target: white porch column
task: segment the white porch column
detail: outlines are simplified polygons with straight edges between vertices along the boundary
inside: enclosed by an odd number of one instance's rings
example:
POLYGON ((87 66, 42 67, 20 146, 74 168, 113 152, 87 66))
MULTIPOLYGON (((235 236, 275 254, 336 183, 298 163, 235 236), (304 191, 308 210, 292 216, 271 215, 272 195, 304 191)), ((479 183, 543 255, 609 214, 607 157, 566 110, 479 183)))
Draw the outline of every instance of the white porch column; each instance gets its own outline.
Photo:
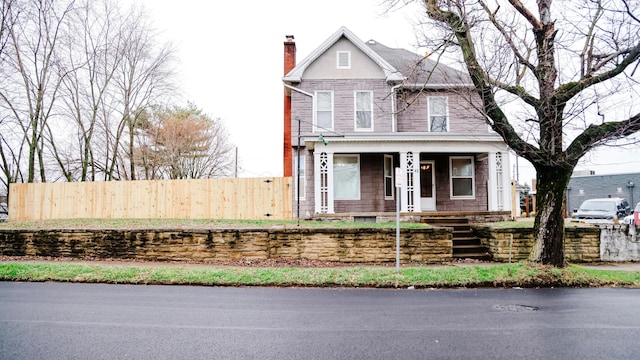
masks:
POLYGON ((314 155, 314 205, 315 213, 323 213, 323 208, 322 199, 321 192, 322 194, 321 186, 323 175, 321 172, 321 153, 315 150, 314 155))
POLYGON ((420 199, 419 186, 420 184, 418 170, 419 172, 419 157, 416 156, 416 153, 410 152, 400 152, 400 166, 402 170, 404 178, 402 179, 401 196, 401 212, 413 212, 420 211, 420 199))
POLYGON ((334 206, 334 171, 333 162, 334 152, 327 152, 327 194, 326 198, 327 206, 327 213, 331 214, 335 213, 334 206))
POLYGON ((496 164, 496 152, 488 152, 488 173, 487 186, 488 198, 487 211, 498 211, 502 206, 499 201, 498 193, 501 192, 498 190, 503 188, 501 183, 502 179, 497 175, 496 164))
POLYGON ((401 187, 399 191, 401 195, 400 198, 401 201, 400 206, 400 212, 407 212, 407 175, 406 177, 407 171, 407 152, 399 152, 400 167, 403 175, 403 179, 401 179, 401 187))
MULTIPOLYGON (((502 184, 503 192, 502 194, 503 202, 505 205, 503 211, 512 211, 511 196, 511 190, 510 165, 510 155, 507 150, 499 153, 501 156, 502 169, 501 173, 502 177, 502 184)), ((498 159, 497 155, 495 159, 498 159)))
POLYGON ((421 203, 421 192, 420 165, 421 167, 420 160, 420 152, 413 152, 413 196, 413 203, 414 205, 413 212, 422 212, 421 203))
POLYGON ((501 152, 489 152, 488 157, 488 162, 489 168, 488 172, 489 176, 488 183, 488 191, 489 195, 488 208, 489 211, 511 211, 511 188, 509 170, 509 153, 505 151, 501 152))
POLYGON ((333 173, 333 153, 315 151, 314 154, 314 205, 316 213, 334 213, 333 173))

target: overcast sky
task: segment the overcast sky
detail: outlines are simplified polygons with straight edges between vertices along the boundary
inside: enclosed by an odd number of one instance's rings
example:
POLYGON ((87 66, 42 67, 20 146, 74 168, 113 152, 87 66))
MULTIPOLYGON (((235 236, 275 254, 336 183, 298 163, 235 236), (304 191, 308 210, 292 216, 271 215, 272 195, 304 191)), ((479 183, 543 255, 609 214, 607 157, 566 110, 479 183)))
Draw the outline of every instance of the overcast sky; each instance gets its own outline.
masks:
MULTIPOLYGON (((238 148, 241 170, 240 177, 282 176, 282 172, 283 64, 283 43, 286 35, 295 35, 298 63, 342 26, 346 26, 364 41, 372 39, 391 47, 401 47, 421 54, 425 49, 418 48, 413 24, 421 11, 416 5, 386 14, 380 0, 268 1, 249 0, 239 1, 166 0, 120 0, 144 3, 163 39, 174 43, 178 49, 178 83, 184 95, 182 100, 193 102, 211 116, 223 119, 232 141, 238 148)), ((632 155, 629 150, 609 152, 590 156, 576 169, 593 169, 599 174, 640 171, 640 151, 636 145, 632 155)), ((536 173, 529 163, 521 159, 518 163, 520 182, 530 184, 536 173)), ((516 162, 512 159, 512 175, 516 162)))

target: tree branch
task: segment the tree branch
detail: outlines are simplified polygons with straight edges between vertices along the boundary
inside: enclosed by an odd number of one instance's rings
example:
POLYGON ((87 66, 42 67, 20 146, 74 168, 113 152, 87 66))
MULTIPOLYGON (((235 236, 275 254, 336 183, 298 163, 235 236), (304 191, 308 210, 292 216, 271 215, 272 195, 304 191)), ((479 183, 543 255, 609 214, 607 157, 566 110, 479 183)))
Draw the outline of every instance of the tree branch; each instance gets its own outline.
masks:
MULTIPOLYGON (((499 106, 495 98, 489 77, 482 68, 479 63, 476 56, 473 43, 468 25, 465 20, 453 12, 444 10, 439 7, 437 0, 425 0, 428 15, 432 18, 442 22, 451 27, 457 39, 462 52, 467 69, 479 95, 482 100, 483 110, 486 116, 490 119, 489 124, 517 154, 531 161, 540 158, 539 151, 536 147, 522 140, 508 120, 506 116, 499 106)), ((517 93, 522 92, 514 87, 510 87, 502 84, 513 92, 517 93)))
POLYGON ((567 160, 573 163, 577 163, 580 158, 593 148, 608 141, 620 139, 640 131, 640 112, 626 120, 615 122, 607 122, 597 125, 591 125, 577 137, 573 141, 566 150, 567 156, 567 160))
POLYGON ((588 31, 585 38, 585 41, 582 52, 580 55, 581 61, 581 76, 585 77, 584 76, 589 73, 591 68, 590 64, 592 60, 593 40, 593 33, 601 14, 602 14, 603 9, 600 3, 598 3, 598 7, 595 15, 594 15, 588 31))
POLYGON ((585 76, 578 81, 564 84, 558 87, 556 91, 556 95, 559 102, 565 103, 585 89, 596 84, 598 84, 608 80, 620 74, 631 64, 636 61, 640 60, 640 41, 636 46, 632 47, 620 63, 612 69, 595 76, 585 76))
POLYGON ((539 31, 543 29, 543 24, 524 6, 520 0, 509 0, 509 2, 532 26, 535 31, 539 31))
POLYGON ((622 1, 625 7, 626 11, 627 14, 634 20, 639 23, 640 23, 640 19, 637 17, 632 13, 627 1, 625 0, 622 1))
POLYGON ((535 108, 539 106, 540 102, 537 98, 529 94, 523 87, 510 85, 487 77, 487 81, 492 85, 508 92, 519 97, 528 104, 535 108))
POLYGON ((522 55, 515 45, 511 36, 507 32, 504 28, 497 20, 495 16, 500 7, 497 8, 496 11, 492 12, 490 10, 484 1, 480 1, 480 4, 487 14, 487 15, 496 29, 500 32, 507 43, 520 63, 521 64, 528 68, 533 72, 535 69, 534 65, 529 62, 527 58, 522 55))

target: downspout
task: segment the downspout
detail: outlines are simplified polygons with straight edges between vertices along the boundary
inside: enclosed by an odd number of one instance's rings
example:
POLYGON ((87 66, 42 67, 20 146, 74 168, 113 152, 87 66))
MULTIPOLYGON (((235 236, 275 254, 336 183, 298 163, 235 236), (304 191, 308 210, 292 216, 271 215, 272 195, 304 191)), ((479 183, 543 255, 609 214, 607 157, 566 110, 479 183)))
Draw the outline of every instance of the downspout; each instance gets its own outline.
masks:
MULTIPOLYGON (((297 147, 296 145, 297 153, 296 175, 296 198, 297 216, 296 214, 297 221, 297 225, 300 226, 300 170, 301 164, 300 164, 301 130, 301 122, 299 116, 296 116, 297 124, 298 127, 297 132, 297 147)), ((287 84, 283 80, 283 85, 287 88, 294 91, 301 93, 308 96, 312 98, 312 102, 314 96, 311 94, 295 87, 291 86, 287 84)))
POLYGON ((402 86, 402 84, 399 84, 392 87, 392 132, 396 132, 397 130, 397 111, 396 96, 397 98, 396 90, 402 86))
MULTIPOLYGON (((396 106, 397 108, 396 99, 397 97, 396 90, 402 86, 402 84, 397 84, 399 85, 392 86, 392 97, 391 101, 392 107, 392 133, 395 133, 397 130, 397 117, 396 106)), ((396 188, 396 196, 398 199, 398 214, 400 211, 400 193, 403 194, 402 198, 406 197, 407 192, 402 190, 402 188, 396 188)), ((398 153, 399 159, 399 165, 403 172, 407 169, 402 168, 402 153, 398 153)))
MULTIPOLYGON (((284 87, 302 94, 308 96, 312 98, 312 101, 313 103, 314 95, 305 91, 290 85, 283 81, 283 83, 284 87)), ((298 143, 298 148, 300 145, 298 141, 298 143)))

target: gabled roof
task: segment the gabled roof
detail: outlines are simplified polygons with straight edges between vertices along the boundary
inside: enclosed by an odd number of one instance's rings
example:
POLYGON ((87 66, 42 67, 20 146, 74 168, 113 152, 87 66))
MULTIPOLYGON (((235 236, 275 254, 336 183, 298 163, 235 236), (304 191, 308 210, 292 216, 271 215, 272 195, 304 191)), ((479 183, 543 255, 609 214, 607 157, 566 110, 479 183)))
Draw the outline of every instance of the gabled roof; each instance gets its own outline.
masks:
POLYGON ((417 87, 438 88, 462 86, 474 86, 468 74, 428 58, 403 49, 395 48, 390 48, 379 43, 374 40, 370 40, 365 43, 347 28, 343 26, 332 35, 288 73, 282 79, 287 82, 300 82, 302 77, 308 66, 312 63, 343 37, 350 41, 373 61, 383 70, 388 82, 401 82, 408 87, 417 87))
POLYGON ((383 58, 398 71, 403 74, 405 79, 404 86, 427 87, 473 86, 472 82, 468 74, 436 61, 424 56, 419 55, 404 49, 396 48, 390 48, 373 40, 368 40, 366 45, 383 58))
POLYGON ((346 27, 343 26, 332 35, 288 73, 284 76, 283 80, 290 82, 300 82, 303 74, 309 65, 315 61, 319 57, 344 36, 376 63, 384 72, 387 81, 401 81, 405 78, 396 69, 383 58, 375 52, 346 27))

